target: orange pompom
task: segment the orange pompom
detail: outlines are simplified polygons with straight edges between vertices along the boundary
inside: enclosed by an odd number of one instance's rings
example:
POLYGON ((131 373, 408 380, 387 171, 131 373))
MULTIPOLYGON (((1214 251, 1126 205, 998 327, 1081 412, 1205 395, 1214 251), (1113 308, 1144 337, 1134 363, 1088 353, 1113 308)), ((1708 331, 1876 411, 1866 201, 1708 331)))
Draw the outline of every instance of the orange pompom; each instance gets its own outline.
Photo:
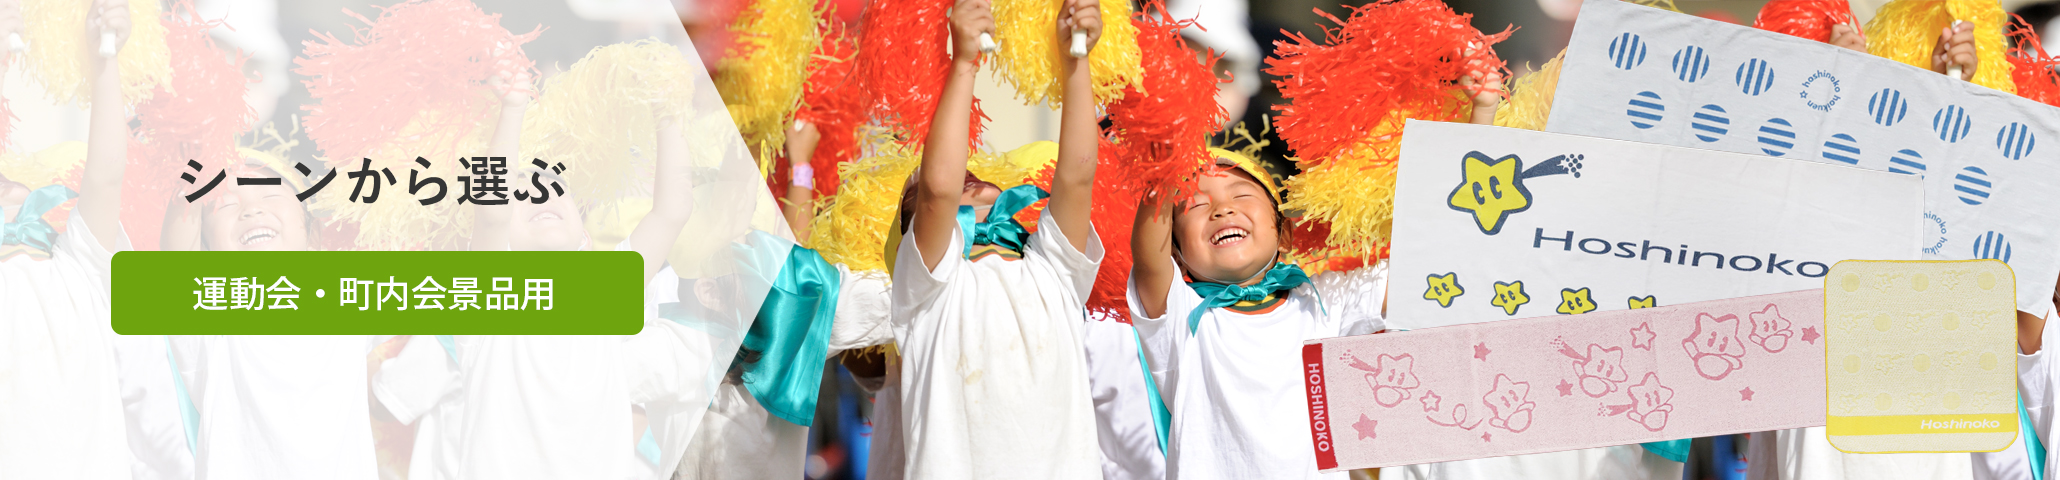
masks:
MULTIPOLYGON (((922 145, 928 134, 950 66, 948 14, 951 0, 874 0, 862 18, 854 74, 858 91, 866 95, 865 102, 872 117, 896 131, 898 140, 905 144, 922 145)), ((978 139, 986 118, 975 98, 969 136, 978 139)))
POLYGON ((2017 94, 2025 98, 2051 105, 2060 106, 2060 70, 2060 57, 2055 57, 2047 54, 2035 30, 2019 16, 2012 14, 2006 31, 2012 46, 2006 57, 2013 66, 2012 75, 2017 94))
POLYGON ((1851 12, 1851 8, 1846 0, 1772 0, 1761 8, 1754 23, 1755 28, 1829 43, 1833 25, 1846 24, 1858 28, 1858 22, 1851 12))
POLYGON ((237 137, 248 131, 257 114, 244 99, 250 80, 242 73, 247 56, 239 52, 225 56, 208 32, 216 28, 230 28, 219 21, 205 21, 197 18, 190 0, 180 2, 160 21, 166 30, 165 38, 172 74, 167 82, 159 84, 149 98, 135 107, 138 126, 131 140, 129 153, 132 160, 125 167, 122 217, 134 245, 141 250, 156 250, 167 199, 174 195, 182 173, 191 173, 197 177, 243 162, 237 151, 237 137), (204 165, 203 172, 191 172, 185 162, 194 160, 204 165))

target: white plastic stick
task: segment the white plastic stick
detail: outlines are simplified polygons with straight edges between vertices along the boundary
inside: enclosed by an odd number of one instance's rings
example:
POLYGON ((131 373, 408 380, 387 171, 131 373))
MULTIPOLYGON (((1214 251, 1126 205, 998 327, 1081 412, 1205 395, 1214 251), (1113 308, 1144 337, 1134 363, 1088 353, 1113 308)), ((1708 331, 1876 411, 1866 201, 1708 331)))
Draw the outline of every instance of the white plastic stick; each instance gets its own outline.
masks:
POLYGON ((998 49, 998 45, 990 33, 982 33, 979 37, 980 48, 983 53, 991 53, 998 49))
MULTIPOLYGON (((1970 80, 1963 75, 1964 71, 1962 67, 1956 63, 1949 63, 1946 74, 1952 78, 1965 81, 1970 80)), ((1964 22, 1955 19, 1952 24, 1952 31, 1956 34, 1959 26, 1964 22)), ((1949 52, 1947 58, 1948 62, 1953 61, 1949 52)))
POLYGON ((27 46, 19 33, 13 32, 8 34, 7 40, 8 50, 14 53, 20 53, 26 50, 27 46))
POLYGON ((102 58, 111 58, 116 56, 117 52, 117 36, 112 32, 102 32, 98 52, 102 58))
POLYGON ((1087 32, 1082 29, 1075 29, 1072 33, 1071 38, 1070 53, 1073 58, 1084 58, 1088 55, 1087 36, 1087 32))

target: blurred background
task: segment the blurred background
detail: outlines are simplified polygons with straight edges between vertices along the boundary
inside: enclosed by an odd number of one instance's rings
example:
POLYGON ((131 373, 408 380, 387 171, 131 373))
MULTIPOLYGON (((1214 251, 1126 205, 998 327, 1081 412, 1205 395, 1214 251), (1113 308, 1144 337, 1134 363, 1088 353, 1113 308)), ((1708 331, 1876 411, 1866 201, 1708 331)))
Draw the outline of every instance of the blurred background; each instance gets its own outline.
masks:
MULTIPOLYGON (((1199 27, 1184 32, 1192 44, 1224 56, 1219 74, 1229 80, 1217 97, 1234 121, 1257 126, 1281 99, 1261 63, 1290 32, 1321 40, 1324 27, 1334 26, 1316 11, 1346 16, 1346 5, 1363 5, 1366 0, 1167 0, 1175 18, 1195 18, 1199 27)), ((281 9, 277 0, 196 0, 203 18, 222 18, 234 29, 220 28, 213 32, 220 44, 251 56, 246 73, 254 84, 247 100, 259 113, 258 125, 275 124, 284 132, 302 112, 295 106, 311 103, 302 78, 291 73, 293 60, 318 31, 343 35, 361 23, 342 11, 376 17, 377 7, 399 2, 350 0, 295 0, 292 8, 281 9)), ((487 12, 520 12, 502 18, 503 27, 521 34, 547 21, 552 25, 545 35, 582 38, 578 41, 538 42, 542 45, 596 45, 654 36, 666 22, 682 23, 704 65, 717 65, 729 44, 725 21, 749 0, 475 0, 487 12), (519 1, 524 8, 502 8, 519 1)), ((823 376, 821 403, 811 433, 810 478, 855 479, 863 478, 871 431, 872 399, 833 358, 823 366, 836 374, 823 376)), ((1458 12, 1471 15, 1474 28, 1491 33, 1515 26, 1515 35, 1494 47, 1515 75, 1522 75, 1557 54, 1568 42, 1581 0, 1446 0, 1458 12)), ((7 71, 4 86, 16 117, 48 120, 18 124, 6 141, 16 151, 37 151, 56 143, 85 139, 85 113, 75 105, 52 104, 18 68, 7 71)), ((1025 105, 1015 100, 1014 90, 992 74, 982 74, 976 91, 992 121, 981 141, 991 151, 1009 150, 1034 141, 1057 139, 1058 113, 1051 105, 1025 105)), ((1741 453, 1749 438, 1741 435, 1697 440, 1687 469, 1690 480, 1743 478, 1741 453)), ((1749 26, 1765 0, 1675 0, 1684 13, 1749 26)), ((2003 9, 2019 14, 2044 37, 2055 26, 2060 0, 2002 0, 2003 9)), ((375 425, 383 437, 403 441, 383 443, 384 478, 405 479, 408 425, 375 425)), ((546 76, 577 61, 585 51, 551 51, 547 47, 527 52, 546 76)), ((854 30, 869 0, 820 0, 834 20, 854 30)), ((1275 139, 1262 155, 1278 175, 1294 174, 1285 143, 1275 139)), ((1856 17, 1866 23, 1886 0, 1851 0, 1856 17)), ((295 159, 315 157, 314 142, 302 141, 291 154, 295 159)))

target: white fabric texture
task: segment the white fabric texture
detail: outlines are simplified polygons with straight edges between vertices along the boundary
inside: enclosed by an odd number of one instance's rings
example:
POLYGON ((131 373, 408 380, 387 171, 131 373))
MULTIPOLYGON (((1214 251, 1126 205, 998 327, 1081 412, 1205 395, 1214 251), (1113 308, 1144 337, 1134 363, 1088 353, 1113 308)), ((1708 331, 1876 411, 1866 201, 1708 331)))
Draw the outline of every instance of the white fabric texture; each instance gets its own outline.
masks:
POLYGON ((1147 382, 1151 381, 1140 360, 1140 348, 1134 327, 1121 322, 1088 320, 1086 324, 1085 342, 1102 456, 1102 469, 1105 480, 1157 480, 1165 478, 1165 457, 1158 440, 1147 382))

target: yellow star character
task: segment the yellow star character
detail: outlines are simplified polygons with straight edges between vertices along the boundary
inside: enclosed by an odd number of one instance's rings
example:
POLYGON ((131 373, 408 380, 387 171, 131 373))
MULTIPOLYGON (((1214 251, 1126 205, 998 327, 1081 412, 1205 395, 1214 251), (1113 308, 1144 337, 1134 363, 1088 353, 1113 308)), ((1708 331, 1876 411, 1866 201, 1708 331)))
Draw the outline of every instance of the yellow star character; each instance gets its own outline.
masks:
POLYGON ((1495 295, 1490 305, 1503 308, 1507 315, 1514 316, 1520 307, 1530 301, 1529 297, 1524 293, 1521 281, 1507 283, 1499 282, 1494 283, 1495 295))
POLYGON ((1492 159, 1478 152, 1469 152, 1462 161, 1464 178, 1449 198, 1449 206, 1454 209, 1473 213, 1481 232, 1490 235, 1497 234, 1509 214, 1526 210, 1530 204, 1530 194, 1520 182, 1518 176, 1521 160, 1513 155, 1505 156, 1500 159, 1492 159))
POLYGON ((1645 297, 1628 297, 1629 309, 1634 309, 1651 308, 1657 306, 1656 301, 1656 297, 1649 295, 1645 297))
POLYGON ((1442 307, 1449 308, 1454 298, 1463 294, 1464 290, 1457 282, 1456 273, 1449 273, 1442 275, 1433 274, 1427 276, 1428 288, 1424 295, 1424 299, 1437 301, 1442 307))
POLYGON ((1556 311, 1562 314, 1580 314, 1596 310, 1596 305, 1592 302, 1589 289, 1584 287, 1578 290, 1568 289, 1563 289, 1560 293, 1562 300, 1556 311))

